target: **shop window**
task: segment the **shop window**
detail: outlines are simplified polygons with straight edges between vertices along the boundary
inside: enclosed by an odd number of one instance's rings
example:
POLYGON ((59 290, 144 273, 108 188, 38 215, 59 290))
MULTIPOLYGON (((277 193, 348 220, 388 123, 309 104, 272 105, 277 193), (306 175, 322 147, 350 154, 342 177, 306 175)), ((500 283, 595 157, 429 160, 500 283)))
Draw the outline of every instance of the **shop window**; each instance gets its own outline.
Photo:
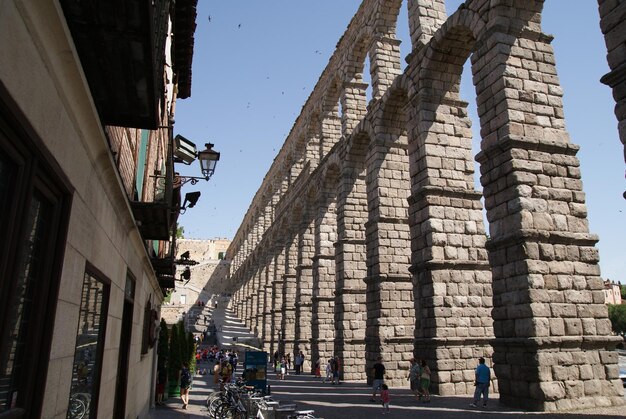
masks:
POLYGON ((80 418, 88 419, 96 417, 99 386, 105 335, 109 288, 103 281, 88 271, 85 274, 83 283, 75 352, 72 370, 72 376, 67 419, 80 418))

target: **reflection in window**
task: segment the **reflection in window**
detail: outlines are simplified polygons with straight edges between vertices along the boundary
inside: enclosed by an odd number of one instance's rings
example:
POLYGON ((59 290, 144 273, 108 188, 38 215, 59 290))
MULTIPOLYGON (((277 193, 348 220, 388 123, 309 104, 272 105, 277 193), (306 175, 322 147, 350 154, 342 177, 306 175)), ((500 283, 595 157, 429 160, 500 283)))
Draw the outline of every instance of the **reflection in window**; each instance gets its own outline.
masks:
POLYGON ((104 323, 106 316, 106 310, 105 306, 107 287, 87 272, 84 278, 79 321, 73 367, 69 404, 67 418, 88 418, 96 416, 95 407, 99 382, 101 358, 101 347, 104 343, 104 323))
POLYGON ((33 294, 41 276, 43 246, 50 223, 51 208, 36 194, 32 199, 27 218, 27 238, 22 242, 21 257, 19 264, 19 270, 11 296, 7 312, 8 326, 1 343, 4 356, 0 363, 0 412, 16 406, 17 399, 19 395, 17 390, 20 384, 21 372, 28 350, 26 346, 27 335, 33 310, 37 310, 33 305, 33 294))

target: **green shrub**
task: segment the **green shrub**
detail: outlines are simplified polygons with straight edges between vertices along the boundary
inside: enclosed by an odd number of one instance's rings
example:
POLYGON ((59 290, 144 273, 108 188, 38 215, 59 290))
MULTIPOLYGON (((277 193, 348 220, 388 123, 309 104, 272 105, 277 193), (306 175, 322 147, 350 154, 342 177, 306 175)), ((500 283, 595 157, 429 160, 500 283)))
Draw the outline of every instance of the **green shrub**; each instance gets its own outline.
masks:
POLYGON ((611 322, 613 331, 617 334, 623 335, 626 334, 626 304, 620 304, 614 305, 608 304, 608 310, 609 318, 611 322))

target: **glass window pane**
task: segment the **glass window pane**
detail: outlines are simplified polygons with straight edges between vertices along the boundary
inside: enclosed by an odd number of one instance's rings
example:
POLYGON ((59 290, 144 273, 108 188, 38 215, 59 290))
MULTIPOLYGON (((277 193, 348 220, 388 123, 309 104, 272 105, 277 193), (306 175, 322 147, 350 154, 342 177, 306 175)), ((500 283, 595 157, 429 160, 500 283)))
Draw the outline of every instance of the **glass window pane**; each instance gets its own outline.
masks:
POLYGON ((19 263, 7 310, 8 325, 0 342, 3 358, 0 362, 0 412, 4 411, 11 407, 15 407, 18 395, 17 391, 22 377, 21 370, 24 361, 29 352, 26 344, 33 305, 33 297, 42 274, 41 270, 45 259, 44 247, 50 224, 52 209, 45 201, 35 194, 31 201, 26 220, 26 237, 21 246, 19 263))
POLYGON ((86 418, 95 417, 94 402, 97 396, 101 360, 99 356, 104 339, 104 322, 106 314, 106 308, 104 304, 106 289, 105 285, 86 272, 84 279, 74 361, 68 411, 67 418, 86 418))

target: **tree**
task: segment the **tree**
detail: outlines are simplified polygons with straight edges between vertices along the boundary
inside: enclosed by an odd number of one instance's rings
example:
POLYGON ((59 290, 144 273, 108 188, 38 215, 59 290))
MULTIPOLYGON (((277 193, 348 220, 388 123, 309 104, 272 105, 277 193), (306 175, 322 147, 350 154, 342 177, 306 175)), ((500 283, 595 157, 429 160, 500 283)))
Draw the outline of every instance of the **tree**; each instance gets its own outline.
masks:
POLYGON ((620 285, 620 289, 621 295, 622 300, 626 300, 626 285, 620 285))
POLYGON ((187 334, 187 355, 186 359, 188 360, 190 369, 193 375, 195 373, 196 365, 195 353, 196 349, 195 340, 193 335, 190 331, 187 334))
POLYGON ((617 304, 615 305, 609 304, 608 307, 609 318, 611 322, 613 331, 618 334, 622 335, 626 334, 626 304, 617 304))
POLYGON ((165 296, 163 301, 165 305, 166 304, 169 304, 174 291, 173 289, 170 289, 165 296))
POLYGON ((164 319, 162 317, 160 324, 159 336, 158 349, 158 355, 157 370, 160 372, 166 370, 168 362, 169 354, 169 334, 168 330, 167 325, 164 319))
POLYGON ((168 370, 169 388, 169 396, 176 396, 180 394, 179 383, 179 375, 181 367, 181 358, 180 341, 179 334, 185 332, 176 325, 176 324, 172 326, 170 339, 169 358, 168 370))
POLYGON ((179 226, 177 223, 176 234, 176 238, 179 239, 184 239, 184 226, 179 226))

